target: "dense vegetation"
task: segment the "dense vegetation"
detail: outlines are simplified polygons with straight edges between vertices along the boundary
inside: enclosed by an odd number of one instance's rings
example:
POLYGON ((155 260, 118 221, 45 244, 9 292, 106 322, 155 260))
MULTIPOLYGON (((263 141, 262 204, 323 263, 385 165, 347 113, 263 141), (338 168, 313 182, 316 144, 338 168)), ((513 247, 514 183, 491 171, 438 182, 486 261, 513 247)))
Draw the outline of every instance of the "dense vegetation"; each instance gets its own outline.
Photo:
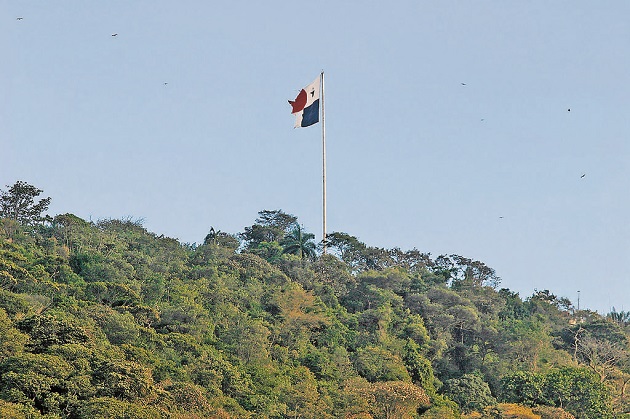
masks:
POLYGON ((110 219, 90 223, 71 214, 44 216, 51 198, 36 200, 42 191, 22 181, 0 193, 0 418, 310 418, 623 418, 630 409, 626 392, 630 376, 628 352, 629 313, 614 311, 605 317, 589 311, 577 311, 568 300, 540 290, 524 300, 501 285, 494 271, 483 263, 456 255, 433 256, 414 250, 372 248, 347 233, 331 233, 325 255, 294 216, 280 211, 261 211, 256 222, 237 235, 211 229, 203 244, 185 244, 147 231, 139 221, 110 219))

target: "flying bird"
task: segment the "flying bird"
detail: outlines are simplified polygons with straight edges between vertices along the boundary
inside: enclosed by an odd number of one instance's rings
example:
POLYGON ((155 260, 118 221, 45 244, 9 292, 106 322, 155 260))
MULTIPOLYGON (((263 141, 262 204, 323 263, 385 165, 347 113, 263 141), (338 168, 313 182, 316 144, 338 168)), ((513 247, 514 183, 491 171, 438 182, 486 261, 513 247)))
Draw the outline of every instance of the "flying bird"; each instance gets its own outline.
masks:
POLYGON ((168 85, 168 82, 164 82, 164 84, 163 82, 164 86, 168 85))
POLYGON ((569 108, 566 110, 569 112, 572 110, 569 108))
POLYGON ((583 174, 582 173, 581 178, 584 178, 585 176, 585 174, 583 174))
POLYGON ((462 82, 461 85, 463 86, 467 86, 465 85, 467 84, 462 82))
POLYGON ((119 35, 116 33, 114 33, 110 36, 115 37, 119 35))
POLYGON ((23 20, 23 17, 17 17, 16 20, 23 20))

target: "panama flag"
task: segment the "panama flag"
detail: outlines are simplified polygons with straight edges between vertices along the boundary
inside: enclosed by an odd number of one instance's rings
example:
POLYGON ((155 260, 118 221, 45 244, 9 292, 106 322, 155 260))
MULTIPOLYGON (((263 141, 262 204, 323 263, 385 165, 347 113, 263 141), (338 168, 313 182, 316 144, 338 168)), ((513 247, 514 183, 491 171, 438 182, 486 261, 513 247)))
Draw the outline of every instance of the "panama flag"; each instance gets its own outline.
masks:
POLYGON ((321 76, 318 76, 313 82, 299 92, 299 93, 294 101, 289 100, 288 102, 292 107, 292 114, 296 114, 296 119, 294 127, 307 127, 316 123, 319 122, 319 105, 321 80, 321 76))

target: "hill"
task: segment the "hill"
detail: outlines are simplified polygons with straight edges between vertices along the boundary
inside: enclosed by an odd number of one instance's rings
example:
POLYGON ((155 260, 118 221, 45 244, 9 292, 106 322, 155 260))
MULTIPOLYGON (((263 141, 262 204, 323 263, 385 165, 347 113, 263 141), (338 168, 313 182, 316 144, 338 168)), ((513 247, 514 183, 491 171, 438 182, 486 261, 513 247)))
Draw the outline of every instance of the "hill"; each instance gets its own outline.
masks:
POLYGON ((259 212, 259 218, 242 232, 231 234, 211 229, 203 244, 187 244, 147 231, 140 221, 109 219, 90 223, 71 214, 44 216, 49 201, 35 202, 41 191, 24 183, 0 195, 0 417, 13 418, 605 418, 629 417, 626 386, 630 379, 628 352, 628 313, 611 313, 605 317, 586 310, 577 311, 571 302, 544 289, 525 299, 501 285, 492 267, 459 255, 432 256, 417 250, 383 249, 368 246, 345 232, 330 233, 326 254, 301 227, 296 216, 277 210, 259 212))

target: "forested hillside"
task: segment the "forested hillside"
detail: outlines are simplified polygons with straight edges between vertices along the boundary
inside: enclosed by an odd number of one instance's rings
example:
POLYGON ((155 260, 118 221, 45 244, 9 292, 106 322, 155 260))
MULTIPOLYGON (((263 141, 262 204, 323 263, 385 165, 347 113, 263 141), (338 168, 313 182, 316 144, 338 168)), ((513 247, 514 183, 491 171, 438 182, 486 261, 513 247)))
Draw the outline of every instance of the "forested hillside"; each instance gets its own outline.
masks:
POLYGON ((252 225, 231 234, 210 228, 203 244, 187 244, 146 230, 138 219, 111 219, 89 222, 71 214, 46 215, 50 199, 39 199, 41 190, 19 181, 0 194, 0 418, 314 418, 630 418, 626 388, 630 378, 628 344, 630 313, 614 311, 605 317, 591 311, 578 311, 570 301, 543 289, 524 299, 502 286, 494 270, 481 262, 457 255, 434 256, 420 251, 370 247, 348 233, 330 233, 326 255, 295 216, 276 210, 261 211, 252 225))

